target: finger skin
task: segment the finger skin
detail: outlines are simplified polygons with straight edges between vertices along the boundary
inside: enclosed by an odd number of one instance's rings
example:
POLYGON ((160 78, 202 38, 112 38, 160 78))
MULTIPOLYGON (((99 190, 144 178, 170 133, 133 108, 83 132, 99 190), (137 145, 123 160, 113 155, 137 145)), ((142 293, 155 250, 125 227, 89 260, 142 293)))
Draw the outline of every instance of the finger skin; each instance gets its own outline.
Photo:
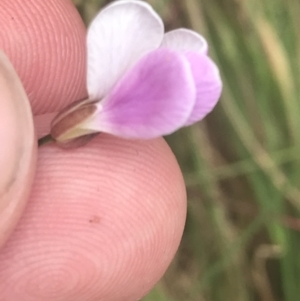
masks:
POLYGON ((29 195, 30 189, 33 179, 36 162, 36 142, 30 105, 21 83, 7 57, 0 51, 0 118, 1 122, 0 133, 0 249, 16 225, 24 208, 29 195))
POLYGON ((84 98, 87 96, 85 79, 86 75, 86 29, 77 11, 70 0, 0 0, 0 48, 5 52, 12 62, 24 85, 26 91, 31 102, 34 114, 39 114, 61 110, 64 106, 76 100, 84 98))
MULTIPOLYGON (((0 252, 0 300, 11 301, 59 300, 64 301, 135 301, 149 291, 165 271, 176 251, 183 231, 186 211, 186 200, 184 184, 178 165, 171 151, 162 139, 151 141, 127 141, 104 135, 100 135, 85 147, 70 151, 62 150, 54 146, 43 146, 39 152, 38 168, 29 203, 19 225, 0 252)), ((85 29, 75 9, 68 0, 1 0, 0 5, 0 48, 4 48, 21 77, 30 99, 35 114, 50 113, 60 110, 65 105, 86 96, 85 69, 85 29), (46 36, 39 33, 42 29, 46 36)), ((42 116, 36 118, 38 135, 48 129, 49 120, 42 116)))
POLYGON ((42 300, 81 301, 123 301, 138 300, 152 287, 165 271, 176 251, 183 231, 186 211, 185 194, 181 173, 166 143, 161 139, 137 142, 118 139, 103 134, 98 136, 86 147, 71 151, 62 150, 55 147, 45 147, 40 150, 38 170, 29 205, 17 229, 0 254, 0 291, 4 300, 38 301, 42 300))

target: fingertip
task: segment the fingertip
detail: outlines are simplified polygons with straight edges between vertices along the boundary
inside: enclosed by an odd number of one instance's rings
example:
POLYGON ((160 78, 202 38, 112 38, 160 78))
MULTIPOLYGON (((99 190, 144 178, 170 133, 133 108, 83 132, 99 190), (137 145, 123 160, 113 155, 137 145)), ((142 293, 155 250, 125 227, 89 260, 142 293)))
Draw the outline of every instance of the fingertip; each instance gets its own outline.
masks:
POLYGON ((33 179, 33 175, 35 167, 35 158, 36 146, 32 115, 28 99, 19 79, 7 57, 0 51, 0 107, 1 105, 0 116, 1 123, 0 132, 0 164, 1 168, 0 179, 0 247, 4 243, 16 224, 25 206, 33 179))
POLYGON ((100 135, 85 147, 69 151, 61 150, 53 145, 40 150, 38 171, 30 202, 21 222, 0 256, 0 278, 5 280, 0 283, 0 290, 8 300, 17 300, 26 293, 27 300, 62 300, 66 301, 99 300, 115 301, 124 300, 137 300, 150 290, 163 274, 171 261, 178 247, 184 227, 186 211, 186 199, 183 179, 175 159, 167 145, 162 139, 147 141, 130 141, 119 139, 106 135, 100 135))
POLYGON ((8 55, 19 75, 31 102, 34 114, 39 114, 58 111, 68 104, 86 96, 86 30, 82 20, 72 2, 68 0, 54 0, 50 1, 30 0, 26 1, 20 0, 2 0, 0 3, 0 48, 8 55))

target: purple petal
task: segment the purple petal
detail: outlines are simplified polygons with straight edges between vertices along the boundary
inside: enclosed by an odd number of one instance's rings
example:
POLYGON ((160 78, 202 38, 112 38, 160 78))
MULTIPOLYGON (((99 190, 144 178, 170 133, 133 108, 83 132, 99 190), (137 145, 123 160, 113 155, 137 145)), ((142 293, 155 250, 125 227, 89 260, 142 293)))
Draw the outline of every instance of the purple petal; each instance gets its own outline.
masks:
POLYGON ((187 61, 184 56, 171 50, 165 49, 160 49, 150 53, 140 60, 122 79, 103 102, 99 104, 99 113, 89 123, 89 128, 109 133, 126 138, 148 139, 172 133, 184 125, 189 117, 194 106, 196 92, 191 70, 187 61))
POLYGON ((222 89, 222 83, 219 72, 218 68, 215 64, 208 56, 194 52, 189 52, 184 54, 185 55, 190 64, 194 80, 196 87, 196 101, 193 110, 185 125, 188 126, 204 118, 214 108, 218 101, 220 97, 222 89))

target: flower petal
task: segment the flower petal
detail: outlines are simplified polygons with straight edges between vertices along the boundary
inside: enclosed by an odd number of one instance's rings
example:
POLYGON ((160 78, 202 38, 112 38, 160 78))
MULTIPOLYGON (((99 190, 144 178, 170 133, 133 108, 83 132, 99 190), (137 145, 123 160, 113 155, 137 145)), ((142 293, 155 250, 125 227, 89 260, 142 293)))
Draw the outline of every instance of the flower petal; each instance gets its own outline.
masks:
POLYGON ((108 94, 108 93, 116 83, 124 74, 128 70, 145 54, 159 47, 163 38, 164 27, 162 21, 149 4, 141 1, 117 1, 107 7, 98 14, 91 24, 88 30, 87 42, 88 50, 88 62, 87 85, 90 98, 99 100, 108 94))
POLYGON ((99 105, 99 112, 85 127, 109 133, 126 138, 141 139, 147 139, 169 134, 173 132, 185 124, 194 106, 196 92, 191 70, 187 61, 183 55, 167 49, 160 49, 150 53, 140 60, 123 78, 103 103, 99 105))
POLYGON ((207 54, 208 50, 208 46, 207 42, 204 37, 200 35, 194 31, 188 29, 182 28, 181 28, 166 33, 165 35, 161 46, 164 47, 179 51, 192 51, 204 54, 207 54))
POLYGON ((222 83, 218 69, 214 62, 207 56, 205 55, 193 52, 189 52, 185 54, 185 56, 190 64, 194 80, 196 87, 196 101, 192 112, 185 125, 187 126, 192 124, 202 119, 214 108, 218 101, 220 97, 222 89, 222 83))

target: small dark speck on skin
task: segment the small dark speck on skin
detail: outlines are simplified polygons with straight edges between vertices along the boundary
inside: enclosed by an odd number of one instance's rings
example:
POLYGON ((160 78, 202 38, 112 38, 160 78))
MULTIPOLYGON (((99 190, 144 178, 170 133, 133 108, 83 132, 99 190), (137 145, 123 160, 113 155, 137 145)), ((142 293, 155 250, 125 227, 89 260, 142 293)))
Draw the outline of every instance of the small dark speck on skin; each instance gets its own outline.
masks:
POLYGON ((93 216, 89 219, 89 223, 92 224, 99 224, 101 219, 100 218, 99 216, 95 215, 93 216))

